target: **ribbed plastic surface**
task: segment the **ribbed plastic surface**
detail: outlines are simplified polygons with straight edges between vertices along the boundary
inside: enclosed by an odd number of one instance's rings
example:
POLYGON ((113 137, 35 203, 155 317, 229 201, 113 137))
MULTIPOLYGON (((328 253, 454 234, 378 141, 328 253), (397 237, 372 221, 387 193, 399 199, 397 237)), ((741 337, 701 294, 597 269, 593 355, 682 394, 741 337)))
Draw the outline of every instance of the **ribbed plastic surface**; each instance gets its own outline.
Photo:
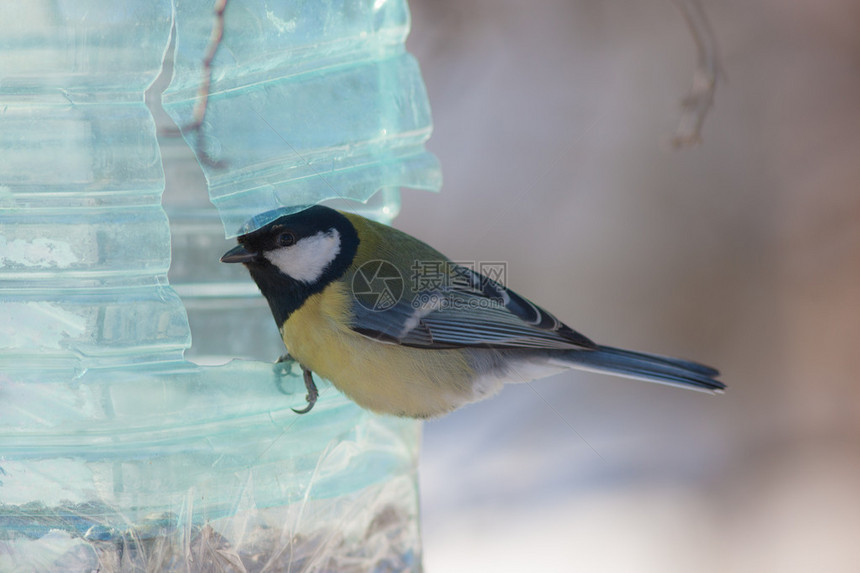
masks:
MULTIPOLYGON (((403 49, 410 22, 405 0, 344 0, 332 2, 230 2, 222 43, 215 57, 206 120, 199 135, 203 149, 213 162, 203 164, 211 196, 222 217, 228 237, 233 237, 250 217, 285 206, 311 205, 332 197, 365 201, 380 189, 406 187, 437 190, 441 183, 437 160, 423 148, 432 128, 426 94, 416 60, 403 49)), ((177 2, 175 75, 164 95, 165 108, 180 127, 188 125, 201 78, 201 59, 210 37, 212 19, 198 17, 212 9, 210 0, 177 2)), ((192 144, 198 135, 183 131, 192 144)), ((258 227, 270 221, 261 217, 254 222, 258 227)))
MULTIPOLYGON (((233 357, 276 359, 276 330, 248 276, 226 274, 216 259, 224 247, 223 230, 202 189, 174 185, 170 222, 161 204, 165 180, 155 126, 142 94, 160 72, 175 14, 177 59, 166 107, 180 125, 186 125, 199 78, 199 62, 213 22, 211 2, 113 2, 79 1, 2 3, 0 12, 0 570, 53 571, 355 571, 420 570, 415 473, 420 427, 415 423, 369 415, 320 381, 322 396, 313 413, 298 417, 289 408, 304 405, 302 379, 263 362, 239 361, 203 368, 182 358, 196 334, 189 355, 207 362, 233 357)), ((409 20, 404 2, 281 3, 276 9, 262 2, 230 0, 224 45, 216 60, 212 100, 203 131, 206 150, 223 164, 203 167, 228 232, 261 211, 329 197, 364 199, 383 188, 376 205, 390 213, 397 209, 396 186, 434 187, 439 183, 435 162, 421 147, 429 132, 429 115, 417 67, 401 46, 409 20)))

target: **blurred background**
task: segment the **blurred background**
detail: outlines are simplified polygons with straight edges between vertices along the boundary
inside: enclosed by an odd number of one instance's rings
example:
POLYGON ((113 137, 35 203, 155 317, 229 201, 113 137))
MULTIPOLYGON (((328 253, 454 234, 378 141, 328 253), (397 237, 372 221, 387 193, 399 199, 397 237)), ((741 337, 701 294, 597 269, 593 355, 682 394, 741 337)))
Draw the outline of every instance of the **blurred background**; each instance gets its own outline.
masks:
POLYGON ((411 0, 413 24, 408 46, 421 63, 434 113, 435 131, 428 147, 441 158, 446 182, 441 195, 406 190, 397 225, 460 261, 507 261, 507 284, 598 342, 694 359, 720 368, 730 391, 720 397, 575 371, 527 385, 509 386, 498 396, 426 424, 421 476, 425 567, 430 573, 459 571, 718 572, 855 571, 860 557, 860 149, 860 4, 852 0, 703 0, 718 41, 724 73, 698 147, 677 151, 670 146, 696 62, 695 45, 679 9, 672 1, 576 0, 411 0))

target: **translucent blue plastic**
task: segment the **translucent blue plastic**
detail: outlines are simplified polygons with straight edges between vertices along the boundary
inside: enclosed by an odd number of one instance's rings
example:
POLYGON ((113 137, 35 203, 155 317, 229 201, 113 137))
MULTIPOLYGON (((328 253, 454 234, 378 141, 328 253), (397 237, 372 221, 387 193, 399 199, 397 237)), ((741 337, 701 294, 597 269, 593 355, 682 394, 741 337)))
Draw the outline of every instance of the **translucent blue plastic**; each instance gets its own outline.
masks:
MULTIPOLYGON (((203 165, 211 196, 222 217, 228 237, 233 237, 250 217, 286 206, 311 205, 326 199, 341 198, 365 201, 381 188, 407 187, 437 190, 441 183, 437 160, 423 148, 431 130, 429 107, 417 62, 403 49, 409 21, 405 0, 346 0, 331 2, 304 1, 273 3, 252 1, 229 3, 222 43, 215 56, 206 120, 199 133, 183 132, 193 146, 200 137, 201 147, 212 161, 203 165)), ((164 95, 165 108, 182 128, 190 123, 202 72, 201 59, 210 37, 212 18, 198 17, 211 11, 211 0, 177 1, 176 54, 174 78, 164 95)), ((270 221, 257 218, 259 226, 270 221)))
POLYGON ((170 0, 120 5, 107 9, 97 1, 5 3, 0 8, 0 218, 0 372, 57 370, 81 374, 89 368, 180 359, 183 350, 190 344, 187 321, 181 301, 164 279, 170 263, 169 225, 160 203, 164 179, 154 123, 142 95, 159 71, 171 25, 170 0))
POLYGON ((300 417, 289 409, 305 405, 302 377, 271 363, 283 350, 267 306, 244 271, 217 261, 228 246, 221 220, 230 234, 261 211, 329 198, 364 200, 379 190, 368 209, 393 215, 399 185, 434 188, 440 182, 434 159, 422 150, 430 128, 426 98, 415 62, 402 50, 409 18, 404 2, 261 2, 230 0, 224 43, 214 64, 213 93, 202 134, 207 152, 222 164, 202 166, 217 212, 194 174, 198 164, 178 139, 159 138, 143 94, 161 71, 175 23, 177 56, 166 107, 179 126, 187 126, 200 77, 200 62, 213 23, 212 2, 48 0, 0 3, 0 570, 98 571, 395 571, 420 569, 416 473, 419 424, 374 415, 360 409, 320 380, 321 399, 311 413, 300 417))

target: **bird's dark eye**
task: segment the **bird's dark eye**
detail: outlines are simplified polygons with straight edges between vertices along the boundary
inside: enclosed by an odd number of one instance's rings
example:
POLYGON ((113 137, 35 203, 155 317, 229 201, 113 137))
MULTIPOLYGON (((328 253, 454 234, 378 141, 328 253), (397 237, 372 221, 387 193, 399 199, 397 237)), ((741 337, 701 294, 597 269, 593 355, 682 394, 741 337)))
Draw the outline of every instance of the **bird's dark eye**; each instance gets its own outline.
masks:
POLYGON ((278 246, 283 247, 293 245, 296 241, 295 235, 291 232, 283 232, 277 235, 276 241, 278 246))

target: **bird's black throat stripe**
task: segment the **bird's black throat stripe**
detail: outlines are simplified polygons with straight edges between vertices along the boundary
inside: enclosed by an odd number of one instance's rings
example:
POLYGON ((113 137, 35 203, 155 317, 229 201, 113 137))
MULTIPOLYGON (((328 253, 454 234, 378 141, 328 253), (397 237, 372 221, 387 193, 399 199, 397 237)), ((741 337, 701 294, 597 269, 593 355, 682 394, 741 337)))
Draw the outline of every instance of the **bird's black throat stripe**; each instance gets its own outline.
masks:
POLYGON ((279 329, 294 311, 300 309, 307 299, 313 295, 322 292, 327 286, 341 277, 350 266, 358 249, 359 239, 356 231, 350 220, 337 211, 326 207, 316 206, 301 212, 280 218, 260 229, 238 238, 248 251, 258 253, 253 262, 245 263, 251 276, 266 299, 279 329), (306 282, 298 280, 283 273, 264 256, 264 252, 273 248, 273 233, 277 234, 286 228, 302 239, 330 229, 336 229, 340 237, 340 249, 337 255, 314 282, 306 282))

